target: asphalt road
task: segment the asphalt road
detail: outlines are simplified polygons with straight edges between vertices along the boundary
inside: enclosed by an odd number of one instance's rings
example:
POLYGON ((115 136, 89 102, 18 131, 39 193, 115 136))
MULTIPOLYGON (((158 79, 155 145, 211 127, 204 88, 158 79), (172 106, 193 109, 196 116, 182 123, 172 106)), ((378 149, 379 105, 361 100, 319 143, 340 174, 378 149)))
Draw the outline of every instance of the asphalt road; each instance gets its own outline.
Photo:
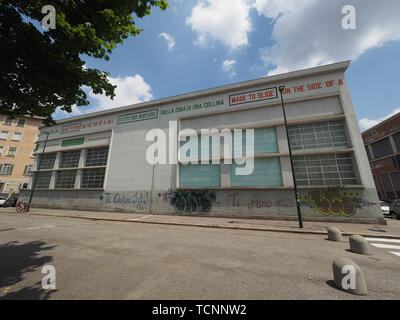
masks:
POLYGON ((392 254, 386 248, 370 247, 374 255, 364 256, 348 252, 348 239, 342 243, 327 241, 324 236, 174 226, 137 224, 133 223, 92 221, 66 218, 30 216, 0 212, 0 299, 244 299, 400 299, 400 257, 392 254), (332 262, 337 257, 347 257, 354 260, 363 269, 370 294, 365 297, 355 296, 338 290, 332 286, 332 262), (44 265, 53 265, 56 271, 56 290, 42 290, 41 281, 44 276, 41 272, 44 265))

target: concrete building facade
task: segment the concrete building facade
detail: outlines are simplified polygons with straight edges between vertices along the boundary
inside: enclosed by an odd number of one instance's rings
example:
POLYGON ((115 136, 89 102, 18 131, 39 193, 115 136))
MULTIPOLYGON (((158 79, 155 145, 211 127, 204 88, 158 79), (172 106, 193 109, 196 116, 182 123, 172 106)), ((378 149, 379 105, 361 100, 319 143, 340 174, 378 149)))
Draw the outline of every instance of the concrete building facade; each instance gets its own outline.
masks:
MULTIPOLYGON (((284 98, 295 171, 304 220, 323 220, 373 222, 384 222, 368 161, 344 73, 349 65, 349 61, 330 65, 293 72, 109 110, 58 121, 56 126, 40 130, 50 132, 45 152, 42 156, 45 134, 41 135, 36 153, 41 158, 40 169, 32 204, 43 207, 94 210, 133 213, 173 214, 275 219, 297 219, 297 214, 287 137, 284 123, 279 86, 285 85, 284 98), (243 151, 246 146, 245 129, 254 129, 254 169, 250 175, 239 175, 237 169, 243 167, 237 159, 229 161, 230 156, 222 148, 223 137, 218 137, 216 150, 222 157, 220 165, 210 162, 188 163, 191 156, 175 146, 184 146, 190 132, 200 133, 204 128, 233 133, 240 128, 244 131, 242 137, 233 135, 228 138, 242 140, 243 151), (165 141, 168 147, 166 153, 168 164, 150 164, 147 158, 157 141, 165 141), (165 134, 155 141, 148 137, 151 129, 161 129, 165 134)), ((216 148, 212 138, 200 138, 210 140, 210 150, 216 148)), ((199 154, 205 150, 200 143, 199 154)), ((158 151, 157 157, 162 158, 163 154, 158 151)), ((241 159, 247 159, 244 151, 241 159)))
POLYGON ((364 132, 362 134, 366 150, 379 198, 382 200, 389 201, 400 198, 400 113, 398 113, 364 132))
POLYGON ((7 196, 13 193, 17 193, 22 189, 27 188, 29 182, 30 170, 33 169, 35 141, 39 133, 40 119, 29 117, 19 117, 12 119, 4 115, 0 115, 0 193, 7 196))

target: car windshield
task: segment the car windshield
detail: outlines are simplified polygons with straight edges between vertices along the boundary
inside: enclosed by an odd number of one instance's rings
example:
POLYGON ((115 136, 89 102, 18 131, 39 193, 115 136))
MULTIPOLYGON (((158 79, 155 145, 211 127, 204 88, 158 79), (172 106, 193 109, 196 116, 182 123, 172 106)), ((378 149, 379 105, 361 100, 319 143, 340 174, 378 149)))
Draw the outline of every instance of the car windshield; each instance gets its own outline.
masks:
POLYGON ((380 201, 380 205, 383 206, 389 206, 389 204, 383 201, 380 201))

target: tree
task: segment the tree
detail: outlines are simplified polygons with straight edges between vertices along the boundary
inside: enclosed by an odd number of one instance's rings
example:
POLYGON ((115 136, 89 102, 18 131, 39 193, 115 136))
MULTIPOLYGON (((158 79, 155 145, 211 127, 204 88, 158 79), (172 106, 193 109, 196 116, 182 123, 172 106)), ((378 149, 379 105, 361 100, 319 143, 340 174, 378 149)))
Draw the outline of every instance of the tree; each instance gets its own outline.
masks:
POLYGON ((107 80, 108 73, 96 69, 86 68, 82 56, 108 60, 113 49, 129 36, 137 36, 142 30, 135 26, 134 17, 139 18, 149 15, 152 7, 158 7, 163 11, 169 6, 165 0, 71 0, 0 0, 0 113, 12 117, 20 115, 43 116, 45 124, 55 124, 52 115, 58 108, 71 113, 73 105, 82 106, 90 104, 82 87, 87 86, 96 94, 105 94, 111 98, 115 96, 115 87, 107 80), (47 5, 55 7, 55 29, 45 29, 40 25, 48 12, 42 13, 42 8, 47 5))

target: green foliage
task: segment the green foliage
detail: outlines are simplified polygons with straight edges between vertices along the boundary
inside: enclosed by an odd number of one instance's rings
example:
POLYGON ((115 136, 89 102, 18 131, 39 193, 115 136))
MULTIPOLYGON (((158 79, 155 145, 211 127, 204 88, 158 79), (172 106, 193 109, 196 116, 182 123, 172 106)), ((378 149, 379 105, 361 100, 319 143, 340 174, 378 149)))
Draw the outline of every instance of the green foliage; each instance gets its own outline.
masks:
POLYGON ((73 105, 84 106, 90 104, 82 87, 86 86, 92 89, 95 94, 105 94, 111 98, 115 96, 115 87, 107 79, 108 73, 95 69, 85 68, 85 62, 80 58, 85 55, 95 58, 109 60, 112 50, 126 38, 137 35, 143 30, 136 27, 134 18, 141 18, 150 14, 152 7, 158 7, 163 11, 169 6, 165 0, 117 0, 0 0, 0 113, 13 117, 20 115, 44 116, 46 124, 54 123, 51 115, 59 108, 70 113, 73 105), (41 12, 44 5, 53 5, 56 10, 56 29, 44 29, 39 25, 45 15, 41 12))

